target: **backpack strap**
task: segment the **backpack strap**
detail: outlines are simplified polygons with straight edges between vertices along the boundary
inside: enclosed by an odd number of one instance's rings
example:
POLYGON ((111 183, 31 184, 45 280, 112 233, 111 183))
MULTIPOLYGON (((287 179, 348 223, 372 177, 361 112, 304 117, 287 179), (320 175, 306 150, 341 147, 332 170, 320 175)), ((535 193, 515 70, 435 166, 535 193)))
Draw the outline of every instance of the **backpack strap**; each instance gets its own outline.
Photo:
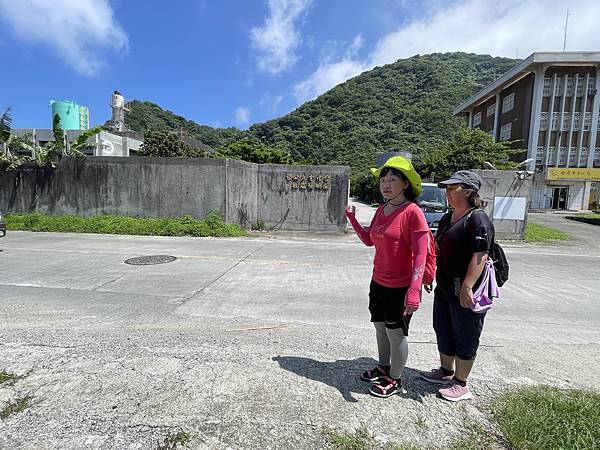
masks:
POLYGON ((467 214, 464 223, 465 230, 467 228, 467 224, 469 219, 473 214, 474 213, 478 211, 484 211, 480 208, 472 208, 467 214))

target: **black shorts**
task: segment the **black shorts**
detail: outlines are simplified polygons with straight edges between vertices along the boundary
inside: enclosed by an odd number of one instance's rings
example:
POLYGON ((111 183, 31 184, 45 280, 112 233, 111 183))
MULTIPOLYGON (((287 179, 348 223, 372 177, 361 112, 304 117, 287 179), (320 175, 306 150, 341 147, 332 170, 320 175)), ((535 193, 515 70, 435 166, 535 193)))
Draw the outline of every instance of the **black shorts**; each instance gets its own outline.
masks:
POLYGON ((479 345, 480 336, 484 325, 485 313, 475 313, 469 309, 461 306, 459 298, 454 292, 454 288, 437 285, 434 294, 433 317, 433 325, 436 335, 439 352, 449 356, 455 356, 463 360, 471 360, 475 358, 479 345))
POLYGON ((371 322, 385 322, 386 328, 393 329, 402 328, 404 336, 408 336, 409 325, 412 314, 404 316, 405 301, 405 297, 408 287, 392 288, 383 286, 372 279, 370 286, 369 299, 369 309, 371 316, 371 322))

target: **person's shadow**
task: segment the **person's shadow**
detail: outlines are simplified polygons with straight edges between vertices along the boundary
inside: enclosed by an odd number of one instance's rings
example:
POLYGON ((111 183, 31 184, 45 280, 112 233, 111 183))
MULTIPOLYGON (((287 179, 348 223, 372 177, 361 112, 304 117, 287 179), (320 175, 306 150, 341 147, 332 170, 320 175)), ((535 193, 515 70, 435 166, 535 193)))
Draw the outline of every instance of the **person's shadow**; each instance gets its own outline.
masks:
MULTIPOLYGON (((276 356, 271 359, 277 362, 282 368, 305 378, 317 381, 336 388, 346 401, 353 402, 359 401, 351 394, 367 394, 371 383, 360 379, 360 374, 369 368, 373 367, 378 363, 374 359, 365 357, 358 358, 351 360, 337 360, 333 362, 322 362, 310 358, 291 356, 276 356)), ((402 396, 421 402, 426 395, 436 393, 440 386, 433 385, 420 378, 418 370, 406 367, 402 375, 403 383, 408 392, 402 396)))

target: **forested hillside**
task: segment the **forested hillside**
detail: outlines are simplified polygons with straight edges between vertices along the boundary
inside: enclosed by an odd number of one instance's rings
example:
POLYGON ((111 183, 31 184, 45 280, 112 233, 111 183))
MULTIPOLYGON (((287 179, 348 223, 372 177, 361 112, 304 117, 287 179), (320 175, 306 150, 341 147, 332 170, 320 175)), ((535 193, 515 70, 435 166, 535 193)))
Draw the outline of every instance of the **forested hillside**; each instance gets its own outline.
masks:
POLYGON ((181 130, 213 147, 217 148, 245 137, 257 138, 264 146, 288 151, 294 159, 307 159, 315 162, 346 165, 361 169, 373 165, 376 152, 381 151, 412 150, 416 157, 422 152, 427 152, 447 140, 459 126, 460 120, 452 117, 453 108, 516 64, 517 60, 462 53, 447 53, 410 57, 363 73, 335 87, 313 101, 309 101, 290 113, 280 118, 252 125, 248 131, 241 131, 235 128, 217 129, 195 123, 167 111, 152 103, 135 101, 130 104, 131 111, 127 117, 127 125, 137 131, 153 128, 176 131, 181 130))
POLYGON ((245 133, 238 129, 233 127, 227 128, 215 128, 205 125, 201 125, 193 121, 189 120, 170 111, 164 110, 157 104, 147 101, 141 101, 135 100, 126 104, 130 110, 126 115, 126 124, 129 129, 140 132, 144 132, 148 130, 155 131, 170 131, 178 134, 182 133, 188 136, 199 140, 213 148, 218 148, 228 143, 241 138, 245 133))

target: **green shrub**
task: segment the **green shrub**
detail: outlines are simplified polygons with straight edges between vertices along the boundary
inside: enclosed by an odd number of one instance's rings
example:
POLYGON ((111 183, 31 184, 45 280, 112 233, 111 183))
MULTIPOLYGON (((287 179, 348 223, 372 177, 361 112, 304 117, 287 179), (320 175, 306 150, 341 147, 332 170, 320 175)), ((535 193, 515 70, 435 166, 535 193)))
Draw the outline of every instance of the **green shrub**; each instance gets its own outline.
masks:
POLYGON ((369 173, 362 173, 362 174, 351 177, 350 181, 351 195, 368 203, 373 203, 381 201, 381 196, 378 179, 369 173))
POLYGON ((54 216, 43 214, 11 214, 6 217, 8 230, 87 233, 135 235, 184 236, 207 237, 242 236, 246 234, 238 225, 225 223, 219 212, 213 211, 203 220, 197 220, 190 216, 185 216, 173 218, 157 218, 118 216, 103 216, 83 217, 70 215, 54 216))

